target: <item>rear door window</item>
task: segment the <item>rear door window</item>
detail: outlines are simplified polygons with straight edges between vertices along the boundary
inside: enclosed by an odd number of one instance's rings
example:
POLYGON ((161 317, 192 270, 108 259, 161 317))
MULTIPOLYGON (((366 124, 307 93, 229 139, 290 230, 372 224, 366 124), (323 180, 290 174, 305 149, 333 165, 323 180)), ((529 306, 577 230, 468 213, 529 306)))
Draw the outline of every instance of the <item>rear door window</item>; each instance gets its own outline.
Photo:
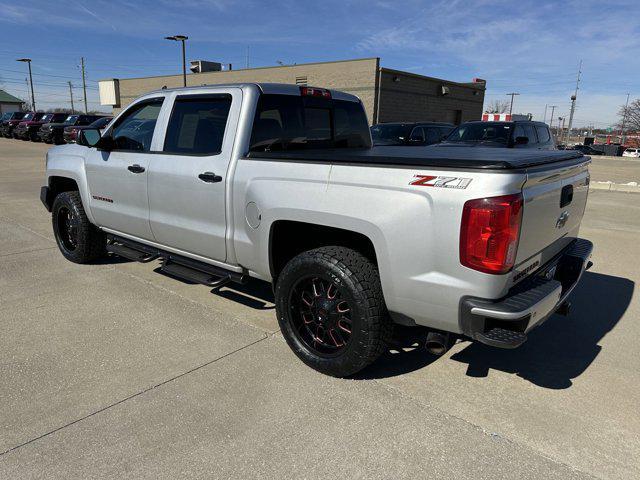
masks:
POLYGON ((164 152, 200 155, 214 155, 221 152, 227 120, 232 100, 231 95, 225 94, 178 97, 175 102, 165 137, 164 152))
POLYGON ((534 126, 531 124, 524 124, 524 129, 529 140, 528 144, 530 145, 533 144, 537 144, 538 142, 537 134, 536 134, 534 126))
POLYGON ((410 136, 410 140, 424 142, 426 137, 425 134, 425 129, 422 128, 424 127, 415 127, 412 131, 410 136))
POLYGON ((260 97, 254 121, 249 151, 273 151, 327 148, 355 148, 370 147, 371 141, 367 120, 360 103, 333 99, 306 97, 291 95, 281 95, 265 94, 260 97))
POLYGON ((439 129, 437 128, 424 128, 425 134, 425 141, 427 144, 431 144, 438 143, 441 139, 442 136, 439 129))
POLYGON ((548 143, 550 140, 550 134, 546 126, 536 126, 536 129, 538 137, 540 143, 548 143))

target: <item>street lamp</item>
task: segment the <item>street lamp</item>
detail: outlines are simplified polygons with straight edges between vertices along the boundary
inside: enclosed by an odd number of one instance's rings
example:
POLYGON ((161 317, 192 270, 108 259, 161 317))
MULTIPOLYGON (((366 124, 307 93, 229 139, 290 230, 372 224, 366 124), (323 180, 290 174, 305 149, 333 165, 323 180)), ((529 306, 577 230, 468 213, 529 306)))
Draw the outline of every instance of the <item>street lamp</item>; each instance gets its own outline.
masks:
POLYGON ((168 36, 164 39, 175 41, 179 41, 182 42, 182 52, 183 72, 183 86, 185 87, 187 86, 186 77, 186 62, 185 41, 188 40, 188 37, 184 35, 176 35, 172 36, 168 36))
POLYGON ((30 81, 31 97, 32 108, 35 113, 36 109, 34 94, 33 83, 32 79, 31 62, 32 60, 29 58, 21 58, 16 60, 16 61, 20 62, 24 62, 28 63, 29 77, 30 81))

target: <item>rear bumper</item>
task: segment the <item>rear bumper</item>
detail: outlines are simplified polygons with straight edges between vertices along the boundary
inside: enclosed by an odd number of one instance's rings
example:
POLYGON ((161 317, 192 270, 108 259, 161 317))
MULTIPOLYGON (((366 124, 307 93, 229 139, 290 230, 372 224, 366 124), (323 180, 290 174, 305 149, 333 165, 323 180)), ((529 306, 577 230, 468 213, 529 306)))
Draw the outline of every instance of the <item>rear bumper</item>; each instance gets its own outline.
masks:
POLYGON ((461 310, 460 327, 464 334, 483 343, 493 346, 505 348, 514 348, 524 343, 528 332, 542 323, 562 306, 579 281, 583 273, 590 265, 589 259, 592 253, 593 245, 589 240, 578 239, 539 270, 539 273, 525 280, 512 289, 507 296, 497 301, 477 298, 466 298, 462 301, 461 310))

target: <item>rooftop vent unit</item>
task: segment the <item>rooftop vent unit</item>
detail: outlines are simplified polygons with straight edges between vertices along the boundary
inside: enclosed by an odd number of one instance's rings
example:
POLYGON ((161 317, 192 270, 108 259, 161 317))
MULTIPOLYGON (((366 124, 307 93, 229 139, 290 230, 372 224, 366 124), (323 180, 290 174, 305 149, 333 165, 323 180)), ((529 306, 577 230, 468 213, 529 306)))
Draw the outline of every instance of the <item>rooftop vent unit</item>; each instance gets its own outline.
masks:
POLYGON ((297 76, 296 78, 295 76, 295 81, 296 85, 300 85, 305 86, 307 85, 307 76, 297 76))
POLYGON ((190 68, 191 72, 196 73, 213 72, 222 70, 222 64, 218 62, 205 61, 201 60, 190 61, 190 68))

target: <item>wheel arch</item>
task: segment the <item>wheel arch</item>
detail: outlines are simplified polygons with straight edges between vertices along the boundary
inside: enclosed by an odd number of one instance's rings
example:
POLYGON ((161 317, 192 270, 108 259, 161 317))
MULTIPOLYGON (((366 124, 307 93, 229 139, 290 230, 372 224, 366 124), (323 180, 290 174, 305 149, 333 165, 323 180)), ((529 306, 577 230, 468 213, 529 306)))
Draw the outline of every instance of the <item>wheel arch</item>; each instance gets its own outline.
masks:
POLYGON ((269 251, 269 267, 271 275, 275 281, 287 262, 302 252, 325 246, 343 246, 359 252, 369 259, 377 266, 379 256, 371 238, 363 233, 338 227, 317 224, 294 220, 276 220, 270 226, 268 247, 269 251))

